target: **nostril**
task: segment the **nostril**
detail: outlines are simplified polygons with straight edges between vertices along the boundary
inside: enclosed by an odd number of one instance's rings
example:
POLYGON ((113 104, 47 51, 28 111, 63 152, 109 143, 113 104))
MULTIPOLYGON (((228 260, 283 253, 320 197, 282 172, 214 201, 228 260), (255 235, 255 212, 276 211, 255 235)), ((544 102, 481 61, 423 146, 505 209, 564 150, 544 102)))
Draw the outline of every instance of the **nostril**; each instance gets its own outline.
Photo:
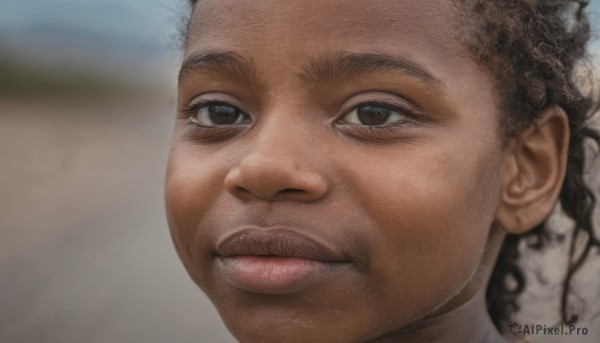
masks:
POLYGON ((306 191, 299 189, 291 188, 287 188, 279 192, 281 193, 290 194, 306 193, 304 192, 306 191))
MULTIPOLYGON (((269 198, 278 194, 283 195, 292 195, 306 193, 306 191, 301 189, 291 188, 286 188, 284 189, 271 194, 261 194, 258 196, 269 198)), ((239 186, 235 188, 235 192, 239 195, 246 194, 254 194, 254 193, 243 187, 239 186)))
POLYGON ((242 195, 243 194, 253 194, 250 191, 243 187, 239 186, 234 188, 234 194, 242 195))

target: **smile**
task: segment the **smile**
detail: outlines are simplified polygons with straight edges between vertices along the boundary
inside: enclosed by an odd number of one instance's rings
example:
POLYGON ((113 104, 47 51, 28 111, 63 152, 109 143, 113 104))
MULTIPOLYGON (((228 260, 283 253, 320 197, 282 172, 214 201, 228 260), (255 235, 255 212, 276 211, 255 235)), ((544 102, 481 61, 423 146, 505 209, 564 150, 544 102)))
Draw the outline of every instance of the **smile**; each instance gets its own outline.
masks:
POLYGON ((286 294, 298 292, 333 275, 337 272, 352 266, 352 262, 343 258, 342 254, 326 246, 300 234, 284 229, 265 229, 252 228, 239 231, 227 237, 217 245, 217 259, 221 273, 232 286, 250 292, 268 294, 286 294))

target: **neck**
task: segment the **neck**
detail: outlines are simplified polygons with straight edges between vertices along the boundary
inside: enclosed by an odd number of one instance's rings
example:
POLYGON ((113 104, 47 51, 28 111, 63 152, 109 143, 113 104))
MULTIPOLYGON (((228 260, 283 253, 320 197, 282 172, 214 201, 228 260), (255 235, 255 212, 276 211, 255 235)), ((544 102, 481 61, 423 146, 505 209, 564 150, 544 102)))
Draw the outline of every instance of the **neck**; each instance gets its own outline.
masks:
POLYGON ((409 332, 405 332, 398 334, 393 334, 379 339, 373 342, 381 343, 404 342, 402 343, 417 342, 471 343, 506 343, 509 341, 501 336, 495 327, 487 311, 485 300, 485 294, 478 293, 466 302, 450 311, 423 319, 409 332))

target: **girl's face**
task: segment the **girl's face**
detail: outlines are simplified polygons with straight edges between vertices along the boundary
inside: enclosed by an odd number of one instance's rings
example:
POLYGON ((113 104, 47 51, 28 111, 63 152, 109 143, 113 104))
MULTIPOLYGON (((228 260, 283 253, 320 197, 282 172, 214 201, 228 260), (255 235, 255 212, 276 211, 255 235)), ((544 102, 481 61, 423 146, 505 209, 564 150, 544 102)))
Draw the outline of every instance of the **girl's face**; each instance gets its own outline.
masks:
POLYGON ((452 16, 453 10, 446 1, 353 0, 305 1, 201 0, 193 13, 179 86, 179 115, 175 130, 166 183, 166 200, 169 223, 177 251, 193 279, 213 301, 232 333, 243 342, 353 342, 369 340, 412 323, 434 311, 465 290, 480 265, 500 193, 504 155, 501 145, 496 99, 490 75, 480 69, 457 38, 459 29, 452 16))

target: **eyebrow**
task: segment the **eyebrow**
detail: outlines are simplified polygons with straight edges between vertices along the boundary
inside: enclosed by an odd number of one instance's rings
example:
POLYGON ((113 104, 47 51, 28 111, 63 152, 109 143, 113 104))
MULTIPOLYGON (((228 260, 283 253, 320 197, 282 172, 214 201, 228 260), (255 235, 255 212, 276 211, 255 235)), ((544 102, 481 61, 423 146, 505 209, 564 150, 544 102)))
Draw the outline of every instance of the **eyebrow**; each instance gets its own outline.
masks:
MULTIPOLYGON (((299 68, 295 75, 304 83, 325 83, 336 80, 349 79, 363 73, 382 71, 398 71, 417 78, 431 85, 439 86, 443 83, 431 74, 426 68, 415 61, 399 56, 382 53, 353 53, 336 52, 324 54, 310 60, 309 63, 299 68)), ((194 72, 224 72, 230 74, 232 78, 239 79, 254 85, 259 84, 259 78, 253 62, 232 51, 209 51, 204 53, 194 54, 185 59, 179 71, 179 82, 183 81, 194 72)))
POLYGON ((258 78, 253 62, 232 51, 210 51, 198 54, 194 54, 185 59, 180 69, 178 78, 180 83, 195 72, 224 72, 230 74, 233 78, 242 80, 251 84, 258 84, 258 78))
POLYGON ((309 83, 325 83, 329 81, 347 79, 363 73, 382 71, 399 71, 406 74, 420 79, 426 83, 439 86, 443 83, 431 74, 426 68, 415 61, 400 56, 396 56, 384 53, 349 53, 337 52, 322 55, 311 60, 309 64, 301 68, 298 73, 298 77, 304 82, 309 83))

